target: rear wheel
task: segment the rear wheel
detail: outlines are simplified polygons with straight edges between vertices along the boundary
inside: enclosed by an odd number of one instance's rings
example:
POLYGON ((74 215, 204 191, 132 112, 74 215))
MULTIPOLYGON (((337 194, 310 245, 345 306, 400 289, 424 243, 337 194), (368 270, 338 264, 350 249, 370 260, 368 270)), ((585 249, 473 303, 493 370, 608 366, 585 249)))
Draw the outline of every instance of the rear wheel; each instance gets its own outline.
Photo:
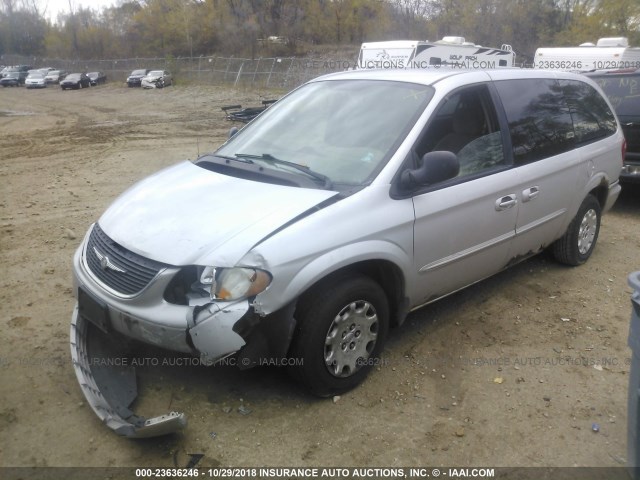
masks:
POLYGON ((290 352, 291 374, 314 394, 323 397, 344 393, 362 382, 375 362, 384 345, 388 329, 389 308, 385 292, 375 281, 363 275, 355 275, 336 279, 317 288, 303 299, 296 312, 297 325, 296 332, 290 352))
POLYGON ((552 247, 554 256, 559 262, 574 266, 580 265, 586 262, 591 255, 595 247, 598 237, 601 219, 601 209, 599 201, 591 194, 586 197, 563 237, 556 241, 552 247))

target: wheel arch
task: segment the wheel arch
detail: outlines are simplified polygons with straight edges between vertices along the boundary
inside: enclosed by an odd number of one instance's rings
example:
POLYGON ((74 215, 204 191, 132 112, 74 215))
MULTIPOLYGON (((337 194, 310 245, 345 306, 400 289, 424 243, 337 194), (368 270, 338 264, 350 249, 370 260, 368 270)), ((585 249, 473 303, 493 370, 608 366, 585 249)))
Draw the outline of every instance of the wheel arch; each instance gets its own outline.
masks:
POLYGON ((588 194, 593 195, 597 200, 600 205, 601 209, 604 210, 607 201, 609 189, 609 186, 605 178, 603 177, 598 185, 590 190, 588 194))
POLYGON ((401 268, 390 260, 377 258, 358 261, 341 267, 334 270, 310 284, 298 297, 296 303, 301 304, 318 289, 339 279, 353 275, 363 275, 370 278, 380 285, 386 295, 389 306, 390 325, 394 326, 402 324, 408 312, 409 301, 406 296, 406 280, 401 268))

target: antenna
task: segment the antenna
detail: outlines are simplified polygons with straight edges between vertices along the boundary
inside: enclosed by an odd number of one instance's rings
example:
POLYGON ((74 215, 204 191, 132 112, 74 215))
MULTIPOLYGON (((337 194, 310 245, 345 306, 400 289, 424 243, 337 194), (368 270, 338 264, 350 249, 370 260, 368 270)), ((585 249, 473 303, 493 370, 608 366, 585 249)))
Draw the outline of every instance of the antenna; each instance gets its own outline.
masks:
MULTIPOLYGON (((200 156, 199 145, 199 139, 200 133, 198 132, 196 137, 197 151, 197 158, 201 157, 200 156)), ((195 92, 192 92, 193 103, 194 109, 194 114, 196 111, 196 99, 195 92)))

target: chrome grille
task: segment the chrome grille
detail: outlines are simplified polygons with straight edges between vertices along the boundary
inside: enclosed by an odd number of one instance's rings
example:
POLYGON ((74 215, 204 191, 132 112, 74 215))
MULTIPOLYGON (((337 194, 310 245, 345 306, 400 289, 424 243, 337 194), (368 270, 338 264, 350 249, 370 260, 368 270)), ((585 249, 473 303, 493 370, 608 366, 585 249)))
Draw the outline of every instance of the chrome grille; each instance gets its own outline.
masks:
POLYGON ((96 223, 90 235, 85 253, 86 263, 95 277, 108 287, 121 294, 129 296, 134 295, 142 291, 157 274, 161 270, 168 265, 145 258, 126 249, 108 237, 96 223))

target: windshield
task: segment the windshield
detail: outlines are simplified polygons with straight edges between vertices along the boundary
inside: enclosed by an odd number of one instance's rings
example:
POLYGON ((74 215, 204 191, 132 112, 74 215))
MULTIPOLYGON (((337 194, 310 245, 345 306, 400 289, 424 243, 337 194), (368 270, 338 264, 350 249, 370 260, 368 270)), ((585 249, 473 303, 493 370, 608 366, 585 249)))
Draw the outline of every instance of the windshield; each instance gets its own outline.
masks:
POLYGON ((67 80, 79 80, 80 78, 80 74, 70 74, 64 79, 67 80))
POLYGON ((371 181, 392 155, 433 96, 433 89, 429 86, 393 81, 353 80, 329 80, 307 84, 283 99, 267 110, 216 152, 216 156, 244 159, 248 158, 266 168, 273 168, 303 175, 304 171, 287 164, 295 164, 328 179, 331 184, 363 185, 371 181))
POLYGON ((148 76, 161 76, 163 75, 163 71, 153 71, 149 72, 148 76))
POLYGON ((134 70, 132 73, 132 75, 146 75, 146 71, 144 70, 134 70))
POLYGON ((640 74, 634 75, 625 75, 604 77, 592 77, 604 91, 615 110, 618 116, 640 116, 640 74))

